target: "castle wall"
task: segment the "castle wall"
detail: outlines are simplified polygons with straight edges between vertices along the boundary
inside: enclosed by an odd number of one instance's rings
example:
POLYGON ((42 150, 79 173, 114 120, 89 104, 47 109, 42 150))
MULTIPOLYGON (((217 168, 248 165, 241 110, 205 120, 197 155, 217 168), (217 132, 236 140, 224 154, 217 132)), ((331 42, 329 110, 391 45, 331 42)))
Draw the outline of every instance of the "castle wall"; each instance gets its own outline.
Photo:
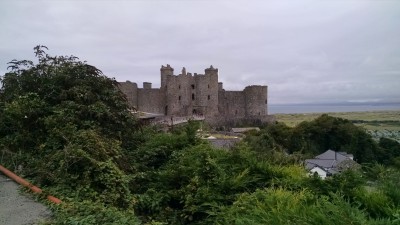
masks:
POLYGON ((138 88, 137 84, 129 81, 125 81, 127 82, 119 82, 119 87, 121 91, 125 94, 128 102, 131 107, 138 108, 138 94, 137 92, 138 88))
POLYGON ((210 116, 215 115, 218 111, 218 92, 217 79, 218 79, 216 74, 207 74, 203 75, 197 75, 193 76, 195 85, 192 91, 195 97, 195 99, 192 106, 196 113, 210 116))
POLYGON ((224 97, 220 98, 220 111, 225 117, 229 118, 233 118, 244 117, 246 114, 246 109, 245 107, 246 103, 245 101, 246 99, 244 94, 243 91, 221 91, 220 94, 224 97))
POLYGON ((192 101, 191 96, 192 90, 190 89, 190 85, 192 82, 191 76, 181 74, 177 76, 167 76, 166 100, 166 104, 168 108, 167 116, 168 115, 181 116, 190 115, 191 111, 192 101))
POLYGON ((203 93, 199 93, 204 103, 207 107, 205 112, 204 113, 206 116, 213 117, 218 115, 219 113, 218 107, 219 103, 219 94, 218 73, 218 69, 214 69, 211 65, 210 68, 205 69, 205 74, 203 79, 201 82, 200 86, 203 93))
POLYGON ((255 85, 246 87, 243 91, 224 91, 222 82, 218 82, 218 69, 211 67, 206 69, 204 74, 196 74, 187 73, 184 67, 180 75, 173 75, 174 69, 168 65, 160 68, 161 80, 161 87, 157 89, 152 88, 152 83, 143 82, 143 88, 138 88, 136 83, 128 82, 120 82, 120 89, 125 93, 130 104, 140 111, 163 114, 167 116, 190 116, 194 114, 201 114, 205 116, 207 122, 220 125, 227 124, 255 124, 261 121, 269 121, 272 119, 267 114, 267 86, 263 86, 255 85))
POLYGON ((164 105, 163 96, 164 96, 163 92, 159 89, 151 89, 139 88, 137 92, 137 97, 138 101, 137 108, 140 111, 149 112, 153 113, 164 114, 165 108, 164 110, 164 105))
POLYGON ((246 117, 259 116, 267 115, 267 86, 251 85, 253 86, 249 86, 244 89, 245 101, 246 117))
POLYGON ((196 74, 186 73, 185 69, 183 69, 182 73, 176 76, 174 75, 165 75, 166 91, 166 103, 168 107, 168 115, 181 116, 194 115, 192 114, 213 115, 218 114, 218 70, 213 68, 205 69, 205 74, 196 74))
POLYGON ((163 66, 163 64, 160 69, 161 80, 161 84, 160 89, 162 89, 166 88, 167 84, 167 78, 168 76, 172 76, 174 71, 174 70, 168 63, 167 66, 163 66))

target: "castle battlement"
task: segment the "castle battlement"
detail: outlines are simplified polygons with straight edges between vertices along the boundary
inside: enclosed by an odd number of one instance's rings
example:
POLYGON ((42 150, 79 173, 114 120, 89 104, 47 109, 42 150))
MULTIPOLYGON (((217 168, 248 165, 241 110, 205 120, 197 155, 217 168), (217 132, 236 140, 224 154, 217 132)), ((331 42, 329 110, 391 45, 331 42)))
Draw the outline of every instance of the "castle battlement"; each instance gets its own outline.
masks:
POLYGON ((174 75, 174 69, 168 63, 166 66, 162 65, 160 71, 161 84, 160 88, 152 88, 152 84, 148 82, 143 82, 143 88, 138 88, 137 84, 129 81, 119 83, 120 88, 127 97, 130 105, 134 107, 139 111, 160 114, 167 116, 176 116, 180 117, 198 115, 204 116, 207 121, 215 124, 223 121, 244 119, 249 118, 265 121, 268 116, 267 107, 267 86, 261 85, 251 85, 244 88, 243 91, 224 91, 222 82, 218 82, 218 69, 213 67, 212 65, 204 70, 204 74, 193 73, 188 73, 184 67, 179 75, 174 75))

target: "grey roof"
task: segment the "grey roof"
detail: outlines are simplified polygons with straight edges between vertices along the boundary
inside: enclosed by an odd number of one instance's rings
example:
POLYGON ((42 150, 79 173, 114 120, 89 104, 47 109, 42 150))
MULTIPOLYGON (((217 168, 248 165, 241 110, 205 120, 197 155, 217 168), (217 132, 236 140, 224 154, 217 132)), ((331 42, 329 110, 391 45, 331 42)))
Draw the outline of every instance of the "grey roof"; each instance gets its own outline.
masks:
POLYGON ((243 128, 232 128, 232 132, 237 133, 242 133, 247 131, 254 130, 258 131, 261 130, 257 127, 247 127, 243 128))
POLYGON ((322 170, 326 171, 326 172, 328 171, 324 168, 320 166, 310 163, 306 165, 306 169, 308 170, 312 170, 314 168, 320 168, 322 170))
POLYGON ((332 150, 327 150, 327 151, 315 157, 317 159, 327 159, 336 160, 341 162, 341 161, 349 159, 349 156, 347 156, 347 153, 343 152, 336 152, 332 150))
POLYGON ((335 160, 327 159, 307 159, 306 162, 306 167, 307 169, 311 169, 316 166, 318 166, 322 168, 332 168, 337 165, 335 160))
POLYGON ((333 174, 339 172, 337 171, 341 169, 336 167, 340 164, 345 161, 352 161, 355 163, 352 159, 352 155, 345 152, 336 152, 332 150, 327 150, 327 151, 317 156, 313 159, 306 159, 305 162, 306 169, 309 170, 317 166, 333 174))

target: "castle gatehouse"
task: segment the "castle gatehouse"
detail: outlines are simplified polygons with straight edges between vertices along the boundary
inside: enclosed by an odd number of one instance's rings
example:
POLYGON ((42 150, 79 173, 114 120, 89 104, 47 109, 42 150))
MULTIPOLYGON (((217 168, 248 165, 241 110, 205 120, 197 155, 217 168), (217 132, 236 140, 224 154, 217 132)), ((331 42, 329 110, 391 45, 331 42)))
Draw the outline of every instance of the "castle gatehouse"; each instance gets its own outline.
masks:
POLYGON ((174 69, 168 64, 165 66, 161 66, 160 72, 161 78, 161 83, 160 88, 152 88, 152 84, 147 82, 143 82, 143 88, 139 88, 136 83, 128 81, 124 82, 120 82, 120 88, 126 96, 129 103, 139 111, 152 113, 161 114, 167 117, 179 117, 199 115, 204 116, 206 122, 215 125, 236 125, 242 123, 251 124, 271 121, 272 117, 268 116, 267 105, 267 86, 261 85, 253 85, 245 87, 242 91, 228 91, 224 90, 222 82, 218 82, 218 69, 211 66, 205 70, 204 74, 188 73, 184 67, 179 75, 174 75, 174 69))

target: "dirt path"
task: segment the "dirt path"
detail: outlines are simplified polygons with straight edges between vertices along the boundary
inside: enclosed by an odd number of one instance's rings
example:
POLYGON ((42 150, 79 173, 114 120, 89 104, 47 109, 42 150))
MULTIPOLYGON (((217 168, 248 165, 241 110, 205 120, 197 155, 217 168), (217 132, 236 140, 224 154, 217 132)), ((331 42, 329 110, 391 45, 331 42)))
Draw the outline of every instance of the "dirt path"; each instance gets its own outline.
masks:
POLYGON ((36 224, 41 221, 43 221, 51 215, 51 212, 44 205, 39 203, 34 200, 29 196, 19 192, 18 190, 19 186, 18 184, 4 176, 0 172, 0 224, 9 225, 15 225, 36 224))

